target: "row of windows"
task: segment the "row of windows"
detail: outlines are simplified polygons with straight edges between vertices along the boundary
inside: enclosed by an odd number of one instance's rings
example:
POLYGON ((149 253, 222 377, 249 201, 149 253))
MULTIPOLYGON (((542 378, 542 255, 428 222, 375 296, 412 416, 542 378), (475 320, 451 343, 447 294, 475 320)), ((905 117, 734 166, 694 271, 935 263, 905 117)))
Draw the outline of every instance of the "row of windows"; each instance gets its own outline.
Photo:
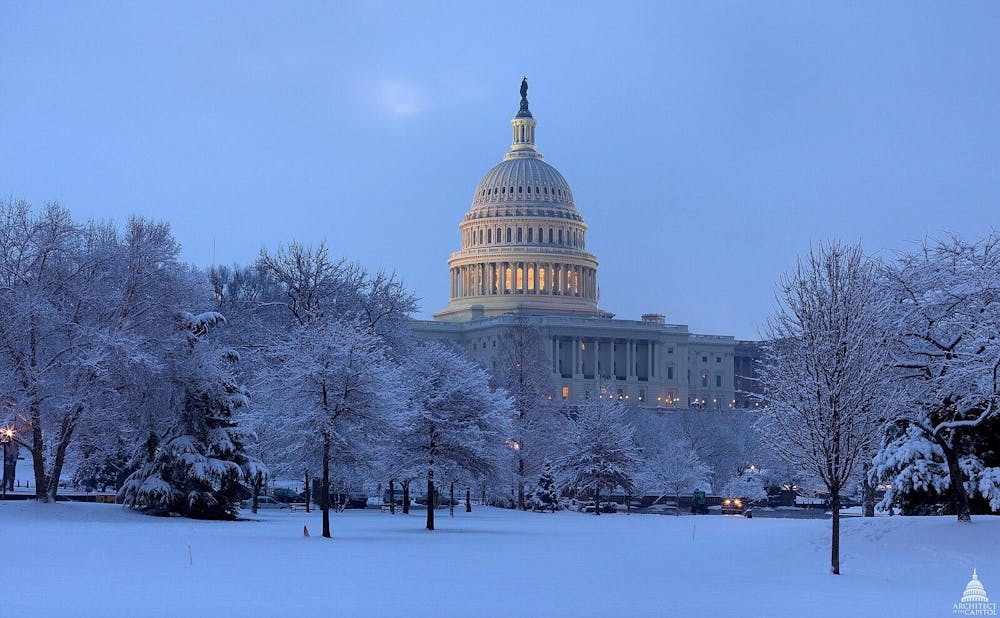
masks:
MULTIPOLYGON (((534 194, 539 195, 558 197, 564 197, 563 189, 552 188, 550 193, 549 187, 542 187, 541 190, 538 186, 534 186, 534 194)), ((508 186, 501 187, 496 187, 481 189, 480 196, 483 197, 493 195, 508 195, 508 186)), ((525 193, 532 194, 532 187, 528 185, 525 192, 525 186, 517 186, 517 194, 525 193)), ((509 186, 509 194, 513 195, 515 192, 515 186, 509 186)))
POLYGON ((547 228, 547 242, 545 228, 537 227, 537 235, 534 228, 506 228, 505 242, 504 239, 503 228, 497 227, 494 232, 494 228, 479 228, 465 231, 465 246, 474 246, 486 244, 511 243, 522 243, 553 244, 563 245, 581 249, 584 248, 584 232, 574 229, 570 230, 547 228))

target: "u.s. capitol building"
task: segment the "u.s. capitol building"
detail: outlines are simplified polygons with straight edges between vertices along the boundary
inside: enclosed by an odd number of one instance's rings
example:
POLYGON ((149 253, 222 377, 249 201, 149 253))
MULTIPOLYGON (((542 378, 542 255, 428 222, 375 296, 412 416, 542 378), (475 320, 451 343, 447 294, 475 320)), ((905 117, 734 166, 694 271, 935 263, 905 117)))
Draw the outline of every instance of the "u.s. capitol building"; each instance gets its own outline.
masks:
POLYGON ((475 190, 471 207, 460 224, 461 248, 449 256, 449 304, 429 321, 414 321, 412 330, 421 337, 451 341, 461 346, 469 356, 491 366, 507 328, 527 322, 539 329, 558 390, 554 395, 573 401, 596 396, 600 387, 630 404, 660 408, 698 407, 720 409, 746 406, 747 381, 756 347, 752 342, 737 342, 730 336, 692 334, 686 325, 668 324, 660 314, 646 314, 641 321, 616 319, 598 307, 597 257, 586 249, 587 227, 575 205, 572 190, 563 176, 535 148, 536 121, 529 110, 526 81, 522 81, 520 109, 511 122, 513 134, 511 148, 502 161, 486 173, 475 190))

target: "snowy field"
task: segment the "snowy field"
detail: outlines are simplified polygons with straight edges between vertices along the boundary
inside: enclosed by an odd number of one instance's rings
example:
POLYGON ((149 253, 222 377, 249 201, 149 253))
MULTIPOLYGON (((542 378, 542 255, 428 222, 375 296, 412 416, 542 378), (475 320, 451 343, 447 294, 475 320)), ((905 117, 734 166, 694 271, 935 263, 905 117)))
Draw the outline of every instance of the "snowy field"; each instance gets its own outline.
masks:
POLYGON ((440 512, 437 532, 423 530, 423 511, 394 516, 374 510, 337 513, 333 519, 334 540, 321 539, 319 514, 269 512, 235 523, 154 518, 130 513, 115 505, 0 503, 0 564, 4 566, 1 616, 276 616, 299 615, 370 616, 859 616, 950 616, 975 566, 988 593, 1000 597, 1000 517, 977 517, 971 525, 960 526, 951 518, 849 518, 844 521, 842 576, 827 574, 829 521, 705 516, 538 514, 477 507, 472 514, 440 512), (313 537, 302 537, 304 523, 313 537))

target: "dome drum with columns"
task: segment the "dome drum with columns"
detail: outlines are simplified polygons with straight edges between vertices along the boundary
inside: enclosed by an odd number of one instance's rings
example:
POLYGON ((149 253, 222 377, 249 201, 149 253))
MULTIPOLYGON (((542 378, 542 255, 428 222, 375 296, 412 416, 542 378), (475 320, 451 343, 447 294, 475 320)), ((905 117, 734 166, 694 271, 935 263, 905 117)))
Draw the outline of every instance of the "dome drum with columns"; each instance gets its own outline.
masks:
POLYGON ((466 320, 520 311, 591 316, 598 316, 597 258, 585 250, 586 225, 575 207, 571 189, 563 176, 552 166, 544 162, 534 143, 537 122, 530 113, 526 96, 527 84, 523 81, 520 111, 511 122, 513 133, 511 149, 500 163, 485 174, 476 189, 471 208, 459 226, 461 233, 461 249, 450 256, 450 290, 448 307, 434 315, 439 320, 466 320))

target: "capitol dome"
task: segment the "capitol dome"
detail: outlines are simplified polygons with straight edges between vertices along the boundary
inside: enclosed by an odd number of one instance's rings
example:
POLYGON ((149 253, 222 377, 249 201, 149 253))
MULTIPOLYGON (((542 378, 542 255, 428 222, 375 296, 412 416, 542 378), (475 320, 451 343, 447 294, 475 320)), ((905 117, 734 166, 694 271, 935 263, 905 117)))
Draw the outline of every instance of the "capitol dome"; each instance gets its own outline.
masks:
POLYGON ((979 579, 975 568, 972 577, 968 583, 961 599, 961 603, 988 603, 989 601, 985 590, 979 579))
POLYGON ((522 80, 520 109, 511 123, 513 133, 511 147, 502 160, 485 174, 475 189, 471 206, 459 226, 461 233, 461 249, 453 253, 449 260, 451 283, 448 307, 434 315, 438 320, 464 320, 516 312, 602 315, 597 306, 596 257, 585 250, 587 226, 575 207, 572 190, 561 173, 545 161, 535 146, 536 121, 529 110, 527 98, 527 81, 522 80))

